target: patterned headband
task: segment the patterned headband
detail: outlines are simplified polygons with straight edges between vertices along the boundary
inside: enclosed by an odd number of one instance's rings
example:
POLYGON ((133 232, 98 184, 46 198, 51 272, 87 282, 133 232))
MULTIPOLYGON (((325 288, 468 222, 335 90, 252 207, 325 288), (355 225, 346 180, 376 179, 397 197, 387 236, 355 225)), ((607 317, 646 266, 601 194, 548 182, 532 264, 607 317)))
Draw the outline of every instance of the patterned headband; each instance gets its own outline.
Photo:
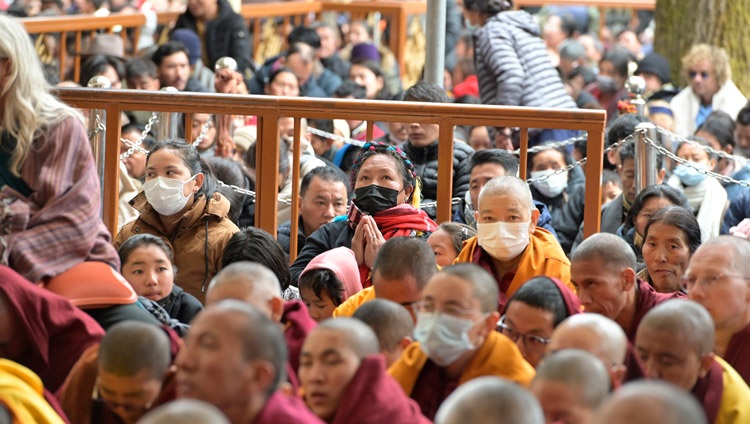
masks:
POLYGON ((359 168, 366 159, 375 154, 386 154, 390 156, 401 160, 404 164, 407 172, 411 177, 411 181, 409 181, 412 185, 416 182, 417 176, 414 165, 405 152, 401 149, 399 147, 383 143, 373 142, 369 142, 364 144, 351 170, 352 174, 352 180, 354 180, 359 168))

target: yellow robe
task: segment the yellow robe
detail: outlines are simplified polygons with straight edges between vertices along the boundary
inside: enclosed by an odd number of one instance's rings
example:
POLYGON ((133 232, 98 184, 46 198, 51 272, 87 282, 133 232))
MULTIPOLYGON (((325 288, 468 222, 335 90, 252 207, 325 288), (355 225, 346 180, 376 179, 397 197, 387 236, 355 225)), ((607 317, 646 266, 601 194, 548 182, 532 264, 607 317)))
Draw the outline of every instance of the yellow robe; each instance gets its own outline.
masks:
POLYGON ((333 317, 351 317, 359 307, 364 303, 372 300, 376 298, 374 287, 371 286, 362 290, 349 298, 336 308, 333 313, 333 317))
POLYGON ((717 418, 714 424, 743 424, 750 423, 750 389, 741 376, 729 365, 717 355, 714 359, 723 367, 723 395, 721 401, 717 418))
POLYGON ((36 423, 41 424, 62 424, 65 423, 44 398, 43 391, 43 385, 41 379, 28 368, 6 359, 0 359, 0 401, 10 412, 14 424, 36 423))

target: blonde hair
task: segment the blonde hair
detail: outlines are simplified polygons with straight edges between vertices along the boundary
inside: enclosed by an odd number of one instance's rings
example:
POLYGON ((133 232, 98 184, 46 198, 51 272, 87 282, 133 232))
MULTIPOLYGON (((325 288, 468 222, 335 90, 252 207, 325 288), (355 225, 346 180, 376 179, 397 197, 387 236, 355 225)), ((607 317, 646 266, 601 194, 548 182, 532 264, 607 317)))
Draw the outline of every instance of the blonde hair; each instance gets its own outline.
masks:
POLYGON ((0 98, 2 114, 0 118, 0 131, 6 131, 18 141, 10 158, 10 170, 15 176, 20 176, 21 168, 31 150, 33 141, 44 134, 52 126, 61 122, 70 117, 75 117, 82 121, 82 117, 77 111, 61 102, 50 93, 50 87, 44 76, 41 62, 35 51, 28 34, 20 23, 9 17, 0 15, 0 63, 7 67, 7 73, 0 83, 0 98))
POLYGON ((683 77, 689 81, 689 73, 692 67, 702 61, 707 61, 713 69, 714 74, 720 87, 724 85, 727 81, 731 79, 731 71, 728 53, 724 49, 706 44, 698 44, 693 46, 690 50, 682 59, 682 69, 683 77))

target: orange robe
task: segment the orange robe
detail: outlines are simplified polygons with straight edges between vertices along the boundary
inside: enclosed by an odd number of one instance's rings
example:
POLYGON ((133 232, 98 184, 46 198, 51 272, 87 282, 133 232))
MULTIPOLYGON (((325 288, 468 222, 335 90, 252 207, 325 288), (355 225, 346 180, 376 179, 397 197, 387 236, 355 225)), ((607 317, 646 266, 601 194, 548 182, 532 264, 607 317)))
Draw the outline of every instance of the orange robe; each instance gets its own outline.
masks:
POLYGON ((364 289, 350 297, 340 305, 334 309, 333 316, 334 318, 339 317, 351 317, 359 307, 363 304, 376 298, 374 287, 371 286, 364 289))

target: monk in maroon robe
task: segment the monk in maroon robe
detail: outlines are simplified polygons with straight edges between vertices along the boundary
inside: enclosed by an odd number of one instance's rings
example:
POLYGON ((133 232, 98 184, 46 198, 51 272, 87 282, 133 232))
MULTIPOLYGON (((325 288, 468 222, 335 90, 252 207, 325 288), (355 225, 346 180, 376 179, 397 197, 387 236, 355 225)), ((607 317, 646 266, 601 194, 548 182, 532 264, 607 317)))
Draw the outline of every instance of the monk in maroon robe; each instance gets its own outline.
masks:
POLYGON ((721 236, 707 241, 693 255, 685 275, 688 287, 688 297, 706 308, 712 317, 716 333, 714 352, 720 356, 740 374, 746 383, 750 384, 750 259, 750 244, 747 240, 731 236, 721 236))

